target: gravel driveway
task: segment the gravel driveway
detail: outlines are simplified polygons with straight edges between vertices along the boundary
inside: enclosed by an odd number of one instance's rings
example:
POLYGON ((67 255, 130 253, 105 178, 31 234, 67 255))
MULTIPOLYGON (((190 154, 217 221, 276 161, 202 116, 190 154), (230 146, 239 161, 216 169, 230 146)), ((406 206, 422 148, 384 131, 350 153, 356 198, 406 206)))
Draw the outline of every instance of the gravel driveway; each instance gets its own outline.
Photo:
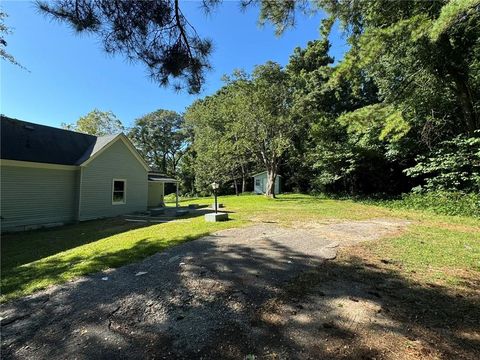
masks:
POLYGON ((244 228, 227 230, 175 247, 134 264, 77 279, 1 306, 2 328, 2 359, 34 359, 213 358, 218 357, 220 345, 225 338, 243 343, 246 350, 258 335, 254 320, 256 311, 281 291, 283 286, 301 273, 335 257, 337 248, 345 241, 349 242, 373 239, 395 233, 406 226, 407 222, 393 219, 373 220, 294 228, 284 228, 274 224, 259 224, 244 228))

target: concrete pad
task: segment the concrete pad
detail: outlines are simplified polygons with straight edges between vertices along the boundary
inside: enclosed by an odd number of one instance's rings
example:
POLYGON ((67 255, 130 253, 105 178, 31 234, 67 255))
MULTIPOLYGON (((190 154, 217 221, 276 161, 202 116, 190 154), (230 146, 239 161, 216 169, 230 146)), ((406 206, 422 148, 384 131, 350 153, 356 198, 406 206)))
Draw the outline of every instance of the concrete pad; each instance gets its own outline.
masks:
POLYGON ((155 216, 162 215, 165 213, 165 209, 163 208, 153 208, 155 209, 150 209, 150 212, 151 216, 155 216))
POLYGON ((187 210, 181 209, 183 210, 176 210, 175 215, 175 217, 178 217, 186 215, 190 212, 187 210))
POLYGON ((207 213, 209 214, 205 214, 205 221, 209 222, 213 222, 224 221, 228 220, 228 213, 207 213))

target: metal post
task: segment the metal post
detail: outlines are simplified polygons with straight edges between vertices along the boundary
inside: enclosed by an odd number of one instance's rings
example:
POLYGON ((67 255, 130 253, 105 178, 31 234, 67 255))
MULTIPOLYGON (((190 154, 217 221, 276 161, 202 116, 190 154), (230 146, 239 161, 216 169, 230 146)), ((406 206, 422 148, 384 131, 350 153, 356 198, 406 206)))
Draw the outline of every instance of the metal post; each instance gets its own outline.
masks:
POLYGON ((215 206, 215 213, 219 212, 218 211, 217 195, 217 190, 214 190, 215 206))
POLYGON ((180 207, 179 206, 179 191, 178 180, 176 183, 176 208, 180 207))

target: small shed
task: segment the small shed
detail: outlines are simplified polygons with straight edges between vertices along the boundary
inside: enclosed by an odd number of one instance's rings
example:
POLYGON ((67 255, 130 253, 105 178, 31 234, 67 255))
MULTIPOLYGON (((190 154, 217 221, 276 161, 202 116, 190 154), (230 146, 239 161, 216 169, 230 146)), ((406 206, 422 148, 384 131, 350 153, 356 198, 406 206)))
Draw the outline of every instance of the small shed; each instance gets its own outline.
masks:
MULTIPOLYGON (((267 171, 264 171, 253 175, 254 181, 254 193, 259 194, 264 194, 266 193, 268 177, 267 179, 267 171)), ((281 175, 277 175, 275 181, 275 194, 277 194, 281 193, 281 180, 282 176, 281 175)))

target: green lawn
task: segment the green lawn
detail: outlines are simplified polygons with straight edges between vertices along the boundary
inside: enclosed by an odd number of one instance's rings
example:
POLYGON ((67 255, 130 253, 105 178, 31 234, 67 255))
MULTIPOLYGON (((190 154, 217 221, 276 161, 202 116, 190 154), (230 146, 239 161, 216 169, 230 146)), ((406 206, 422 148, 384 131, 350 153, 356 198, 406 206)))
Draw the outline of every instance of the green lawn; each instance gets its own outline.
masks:
MULTIPOLYGON (((133 262, 177 244, 198 238, 217 230, 245 225, 252 221, 265 221, 291 225, 299 221, 304 222, 314 221, 319 222, 344 219, 359 220, 380 217, 396 217, 414 220, 407 232, 397 237, 366 245, 371 251, 403 263, 407 272, 415 272, 427 268, 434 274, 448 272, 450 281, 456 270, 473 271, 476 277, 480 274, 480 225, 478 220, 470 218, 439 216, 417 211, 395 210, 343 200, 332 200, 303 195, 284 195, 274 200, 259 196, 221 197, 220 201, 226 205, 232 220, 222 223, 206 223, 201 216, 148 226, 143 226, 136 223, 127 223, 120 219, 99 220, 53 229, 2 235, 1 262, 2 301, 31 293, 46 286, 63 282, 78 276, 133 262)), ((211 204, 213 199, 184 200, 184 204, 194 203, 211 204)))

